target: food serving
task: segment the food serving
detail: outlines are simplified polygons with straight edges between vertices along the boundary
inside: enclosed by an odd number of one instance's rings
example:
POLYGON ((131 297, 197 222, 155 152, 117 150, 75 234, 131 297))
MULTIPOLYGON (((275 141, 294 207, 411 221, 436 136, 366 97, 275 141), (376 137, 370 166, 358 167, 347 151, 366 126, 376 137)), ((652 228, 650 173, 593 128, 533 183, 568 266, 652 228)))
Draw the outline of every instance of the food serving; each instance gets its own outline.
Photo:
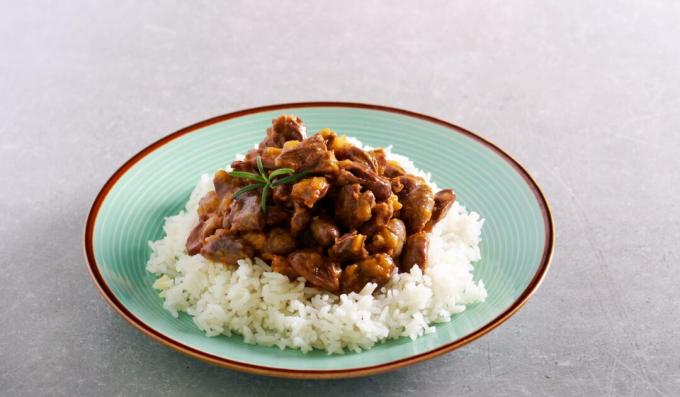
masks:
POLYGON ((453 189, 438 189, 428 174, 418 170, 408 158, 392 153, 390 147, 372 149, 349 137, 324 129, 309 137, 301 118, 284 114, 273 121, 260 145, 231 163, 229 168, 201 178, 183 212, 166 219, 164 239, 149 243, 153 250, 146 269, 158 276, 154 285, 164 300, 164 307, 175 316, 185 311, 208 336, 242 334, 246 342, 308 351, 321 348, 330 353, 365 350, 386 339, 407 336, 413 339, 436 330, 431 324, 450 320, 453 314, 462 312, 467 305, 486 299, 484 283, 473 279, 473 262, 480 259, 479 238, 483 223, 478 214, 468 211, 457 202, 453 189))

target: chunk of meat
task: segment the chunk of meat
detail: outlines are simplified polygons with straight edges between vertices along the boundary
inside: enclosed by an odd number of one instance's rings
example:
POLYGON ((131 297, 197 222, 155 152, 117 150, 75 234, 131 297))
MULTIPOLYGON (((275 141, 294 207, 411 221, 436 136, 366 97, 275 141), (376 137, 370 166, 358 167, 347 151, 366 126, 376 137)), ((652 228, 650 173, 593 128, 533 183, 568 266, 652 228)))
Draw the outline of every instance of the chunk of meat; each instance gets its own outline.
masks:
POLYGON ((386 163, 383 174, 387 177, 389 178, 393 178, 405 175, 406 173, 405 171, 398 162, 391 160, 387 160, 386 163))
POLYGON ((330 185, 324 176, 306 178, 299 181, 293 185, 290 197, 297 202, 311 208, 322 198, 326 195, 329 189, 330 185))
POLYGON ((345 234, 336 239, 334 245, 329 250, 329 256, 334 260, 341 262, 351 262, 356 261, 365 257, 368 255, 365 245, 366 236, 353 231, 345 234))
POLYGON ((290 253, 296 249, 296 241, 288 229, 277 227, 271 229, 267 234, 265 251, 272 254, 283 255, 290 253))
POLYGON ((340 172, 337 179, 338 185, 355 184, 359 184, 374 193, 376 199, 380 201, 385 200, 392 194, 392 187, 390 181, 386 178, 380 176, 364 164, 348 160, 342 160, 337 163, 340 168, 340 172))
POLYGON ((292 212, 288 209, 278 205, 267 205, 267 211, 265 215, 265 221, 266 225, 271 226, 285 225, 289 224, 292 216, 292 212))
POLYGON ((327 150, 325 142, 323 137, 317 134, 301 142, 293 141, 288 142, 284 145, 281 153, 276 159, 276 166, 291 168, 297 171, 305 170, 306 171, 319 174, 336 174, 338 170, 337 161, 332 151, 327 150))
POLYGON ((324 215, 313 217, 310 227, 312 236, 317 243, 324 247, 331 246, 340 235, 340 231, 330 216, 324 215))
POLYGON ((267 235, 263 232, 248 232, 242 234, 241 238, 250 245, 254 249, 256 254, 265 252, 267 244, 267 235))
POLYGON ((427 250, 429 242, 429 238, 427 233, 423 231, 411 235, 407 238, 400 260, 400 270, 403 272, 409 272, 414 265, 418 265, 424 272, 426 269, 428 264, 427 257, 427 250))
POLYGON ((272 194, 274 202, 283 206, 290 207, 291 205, 290 197, 291 193, 291 185, 287 184, 283 184, 277 186, 272 189, 273 194, 272 194))
POLYGON ((358 147, 357 147, 348 143, 339 147, 335 151, 335 155, 338 160, 349 160, 353 162, 358 163, 366 167, 379 176, 383 174, 385 167, 387 163, 386 156, 382 148, 375 149, 370 151, 365 151, 358 147))
POLYGON ((389 178, 391 187, 393 193, 399 193, 403 190, 404 186, 401 182, 400 177, 389 178))
POLYGON ((361 164, 377 174, 378 172, 378 165, 376 160, 370 153, 363 150, 351 144, 348 144, 335 150, 335 155, 338 160, 349 160, 353 162, 361 164))
POLYGON ((395 267, 392 257, 386 254, 381 253, 366 258, 355 264, 350 265, 344 269, 341 280, 342 290, 343 293, 360 292, 367 283, 376 283, 379 289, 388 282, 395 267))
POLYGON ((375 205, 372 210, 372 216, 370 220, 364 224, 361 228, 361 232, 367 236, 371 236, 373 235, 384 226, 386 225, 389 220, 393 217, 394 213, 393 208, 391 204, 387 202, 382 202, 375 205))
POLYGON ((235 160, 230 164, 231 168, 235 171, 240 171, 257 173, 257 168, 255 164, 248 161, 244 160, 235 160))
POLYGON ((221 227, 222 219, 218 214, 211 214, 207 219, 200 221, 198 225, 191 231, 187 239, 186 248, 189 255, 194 255, 200 252, 206 238, 215 232, 219 228, 221 227))
POLYGON ((227 214, 228 214, 233 198, 232 194, 227 194, 220 202, 219 207, 218 205, 217 213, 223 216, 227 214))
POLYGON ((325 128, 316 133, 323 138, 325 143, 328 150, 333 150, 335 139, 336 141, 337 135, 337 134, 330 129, 329 128, 325 128))
MULTIPOLYGON (((276 169, 276 159, 281 153, 283 149, 276 147, 267 147, 263 149, 260 149, 259 153, 263 164, 263 167, 267 170, 272 170, 276 169)), ((257 162, 255 157, 255 165, 257 168, 257 162)))
POLYGON ((275 160, 281 152, 281 148, 277 147, 267 147, 260 149, 251 149, 242 160, 236 160, 231 163, 232 170, 241 171, 252 172, 260 174, 257 165, 257 157, 260 156, 264 168, 268 170, 272 170, 276 168, 275 164, 275 160))
POLYGON ((309 228, 301 232, 297 237, 297 244, 300 249, 304 248, 304 249, 316 252, 322 255, 326 254, 324 247, 320 246, 316 241, 313 236, 309 228))
POLYGON ((229 233, 223 229, 219 229, 216 233, 206 239, 200 252, 204 257, 210 260, 223 263, 229 265, 236 265, 239 259, 250 258, 254 256, 254 248, 238 237, 229 233))
POLYGON ((313 249, 317 251, 323 255, 323 249, 314 238, 311 231, 311 222, 310 227, 306 229, 301 232, 296 236, 295 236, 297 240, 297 244, 300 249, 304 248, 307 249, 313 249))
POLYGON ((287 258, 290 263, 292 268, 299 274, 305 278, 309 283, 315 286, 334 293, 338 291, 340 286, 340 277, 342 270, 336 262, 329 261, 320 254, 316 252, 307 250, 301 250, 289 254, 287 258))
POLYGON ((406 238, 406 228, 404 223, 398 218, 393 218, 374 235, 373 236, 368 246, 368 250, 373 254, 383 252, 397 259, 401 255, 406 238))
POLYGON ((238 171, 253 172, 258 173, 257 169, 256 160, 257 156, 259 156, 259 149, 252 149, 247 152, 243 159, 239 160, 234 160, 230 165, 233 170, 238 171))
POLYGON ((260 195, 257 191, 252 191, 244 194, 233 200, 230 206, 228 215, 224 218, 223 227, 232 233, 242 232, 261 231, 264 227, 264 217, 261 210, 260 195))
POLYGON ((384 175, 385 169, 387 165, 387 158, 383 148, 378 148, 368 152, 373 158, 375 162, 376 166, 376 171, 380 176, 384 175))
POLYGON ((400 217, 405 223, 409 233, 415 233, 422 230, 431 218, 434 206, 434 195, 431 188, 423 178, 408 174, 399 178, 404 188, 399 194, 399 199, 403 207, 400 213, 400 217))
POLYGON ((445 189, 438 192, 434 195, 434 205, 431 218, 425 226, 425 230, 429 232, 439 221, 445 217, 453 203, 455 202, 456 196, 454 192, 450 189, 445 189))
POLYGON ((357 184, 343 186, 338 193, 335 199, 335 219, 348 229, 356 229, 371 218, 372 209, 375 205, 375 197, 371 191, 361 192, 361 186, 357 184))
POLYGON ((218 199, 222 200, 227 197, 231 198, 232 195, 242 186, 239 178, 235 178, 231 176, 224 170, 219 170, 214 174, 213 182, 218 199))
POLYGON ((283 147, 284 143, 288 141, 295 140, 300 141, 306 138, 306 129, 302 121, 299 117, 291 115, 282 115, 272 121, 272 127, 268 128, 266 132, 266 137, 259 145, 259 150, 268 147, 283 147))
POLYGON ((292 267, 290 263, 286 257, 277 255, 273 255, 271 262, 272 271, 282 274, 288 277, 292 282, 300 276, 292 267))
POLYGON ((290 223, 290 227, 292 234, 296 236, 308 227, 311 220, 311 213, 308 207, 294 203, 294 212, 291 218, 290 223))
POLYGON ((207 219, 210 214, 217 212, 220 202, 215 191, 209 191, 205 196, 200 199, 198 206, 197 212, 199 216, 199 219, 203 220, 207 219))

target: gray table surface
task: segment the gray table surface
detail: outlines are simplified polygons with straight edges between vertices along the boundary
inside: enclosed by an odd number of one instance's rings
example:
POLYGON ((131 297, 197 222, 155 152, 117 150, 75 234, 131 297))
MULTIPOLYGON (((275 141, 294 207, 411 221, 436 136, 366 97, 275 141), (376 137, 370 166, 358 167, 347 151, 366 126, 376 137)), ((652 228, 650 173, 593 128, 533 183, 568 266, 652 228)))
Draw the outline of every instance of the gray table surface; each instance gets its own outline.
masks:
POLYGON ((65 395, 353 395, 545 395, 568 396, 617 395, 680 395, 680 279, 678 275, 680 224, 680 3, 671 1, 565 2, 373 2, 286 2, 256 3, 99 1, 45 3, 2 1, 0 7, 0 216, 0 263, 2 276, 0 321, 0 394, 8 396, 65 395), (392 373, 361 379, 329 381, 282 380, 238 373, 191 359, 160 345, 132 328, 103 301, 87 273, 81 246, 82 225, 94 196, 111 173, 136 151, 168 133, 211 116, 258 105, 307 100, 343 100, 383 104, 415 110, 463 125, 498 143, 525 164, 541 184, 552 205, 557 227, 557 246, 551 270, 539 291, 519 313, 491 334, 452 353, 392 373))

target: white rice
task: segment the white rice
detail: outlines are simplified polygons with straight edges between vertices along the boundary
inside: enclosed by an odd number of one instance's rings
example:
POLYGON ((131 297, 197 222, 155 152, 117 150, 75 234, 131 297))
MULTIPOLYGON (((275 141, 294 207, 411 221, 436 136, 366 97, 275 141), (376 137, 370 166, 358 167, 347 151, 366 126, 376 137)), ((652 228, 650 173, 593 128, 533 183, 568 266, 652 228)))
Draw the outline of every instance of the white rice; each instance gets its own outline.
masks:
MULTIPOLYGON (((456 202, 431 233, 428 254, 430 263, 425 274, 415 265, 409 273, 394 273, 388 284, 376 291, 376 284, 369 284, 359 293, 344 294, 340 297, 306 286, 303 277, 292 282, 285 276, 271 271, 271 267, 258 258, 241 260, 238 267, 230 267, 209 261, 200 255, 188 256, 185 250, 185 243, 188 235, 198 222, 197 207, 199 199, 213 188, 210 175, 202 175, 184 210, 177 215, 166 218, 163 239, 149 243, 152 250, 146 269, 158 276, 153 286, 164 300, 163 307, 176 317, 183 311, 190 315, 197 326, 209 336, 240 334, 247 343, 298 349, 307 352, 313 349, 324 349, 330 354, 365 350, 384 340, 402 337, 415 338, 436 331, 432 324, 450 321, 452 315, 464 311, 468 304, 484 301, 487 295, 483 282, 473 282, 473 262, 480 259, 479 243, 483 221, 477 213, 468 211, 456 202)), ((422 176, 430 182, 430 175, 417 169, 408 158, 393 153, 387 148, 388 157, 399 162, 407 172, 422 176)), ((360 141, 351 141, 361 147, 360 141)))

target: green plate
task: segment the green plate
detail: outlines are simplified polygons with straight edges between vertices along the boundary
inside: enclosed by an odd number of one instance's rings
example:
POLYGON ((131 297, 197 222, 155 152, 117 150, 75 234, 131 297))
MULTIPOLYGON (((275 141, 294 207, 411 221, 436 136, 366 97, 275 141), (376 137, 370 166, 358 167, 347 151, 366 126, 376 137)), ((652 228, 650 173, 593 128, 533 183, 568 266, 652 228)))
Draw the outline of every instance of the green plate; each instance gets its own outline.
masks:
POLYGON ((94 201, 85 229, 85 255, 95 282, 105 298, 126 320, 149 336, 188 355, 230 368, 267 375, 307 378, 350 377, 384 372, 427 359, 459 347, 483 335, 502 323, 519 309, 536 289, 547 271, 553 248, 553 223, 547 202, 535 182, 517 162, 497 147, 467 130, 434 118, 398 109, 362 104, 325 102, 276 105, 240 111, 204 121, 171 134, 141 151, 126 163, 110 178, 94 201), (176 319, 162 308, 162 302, 152 287, 154 276, 144 270, 150 251, 147 242, 162 238, 164 218, 182 209, 200 175, 226 166, 237 153, 244 153, 260 140, 272 119, 282 113, 294 113, 302 118, 310 133, 325 127, 356 137, 370 146, 393 146, 396 153, 409 156, 419 168, 430 172, 437 185, 454 187, 461 203, 486 219, 482 234, 481 259, 475 266, 475 278, 484 280, 488 293, 488 299, 453 317, 451 322, 437 325, 436 332, 413 341, 407 338, 389 341, 365 352, 331 356, 322 351, 307 353, 245 344, 241 337, 206 337, 185 314, 176 319))

